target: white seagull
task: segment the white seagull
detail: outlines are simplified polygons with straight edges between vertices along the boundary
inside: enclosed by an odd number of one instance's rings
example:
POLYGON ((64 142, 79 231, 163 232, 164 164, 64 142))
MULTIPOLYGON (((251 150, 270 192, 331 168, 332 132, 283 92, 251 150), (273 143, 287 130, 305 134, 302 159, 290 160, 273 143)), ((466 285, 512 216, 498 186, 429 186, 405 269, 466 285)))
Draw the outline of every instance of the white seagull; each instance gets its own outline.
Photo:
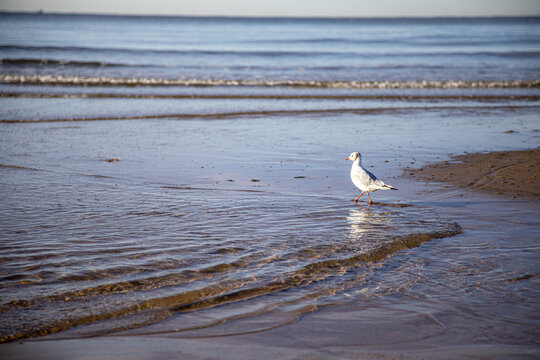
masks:
POLYGON ((361 164, 361 156, 359 152, 353 152, 344 160, 352 160, 353 162, 350 173, 351 179, 355 186, 359 188, 362 192, 355 200, 356 204, 359 198, 363 195, 364 191, 368 196, 370 205, 373 203, 368 193, 379 190, 397 190, 396 188, 390 185, 386 184, 382 181, 378 179, 375 175, 363 168, 361 164))

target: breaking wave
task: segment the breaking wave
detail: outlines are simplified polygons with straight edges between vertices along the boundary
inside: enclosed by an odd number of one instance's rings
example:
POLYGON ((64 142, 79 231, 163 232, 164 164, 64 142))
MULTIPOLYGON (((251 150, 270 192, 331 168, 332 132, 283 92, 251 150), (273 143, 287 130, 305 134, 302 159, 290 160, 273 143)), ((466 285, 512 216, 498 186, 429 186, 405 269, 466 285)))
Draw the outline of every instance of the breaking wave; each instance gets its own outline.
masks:
POLYGON ((101 77, 65 76, 37 75, 0 75, 0 83, 26 85, 55 85, 88 86, 167 86, 200 87, 222 86, 231 87, 241 86, 268 87, 295 87, 320 88, 367 89, 425 89, 478 88, 540 88, 540 79, 532 80, 481 80, 477 81, 455 80, 434 80, 430 81, 422 80, 400 81, 332 81, 302 80, 256 80, 204 79, 178 79, 156 78, 123 78, 101 77))

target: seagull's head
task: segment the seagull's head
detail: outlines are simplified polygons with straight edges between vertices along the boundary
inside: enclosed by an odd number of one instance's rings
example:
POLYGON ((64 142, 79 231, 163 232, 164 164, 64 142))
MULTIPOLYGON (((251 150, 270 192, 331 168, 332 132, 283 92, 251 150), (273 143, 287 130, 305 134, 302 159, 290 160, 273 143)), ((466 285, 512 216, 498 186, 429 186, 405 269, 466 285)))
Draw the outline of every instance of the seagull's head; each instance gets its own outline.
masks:
POLYGON ((355 161, 360 158, 361 158, 361 156, 359 152, 354 152, 350 154, 345 160, 350 160, 355 161))

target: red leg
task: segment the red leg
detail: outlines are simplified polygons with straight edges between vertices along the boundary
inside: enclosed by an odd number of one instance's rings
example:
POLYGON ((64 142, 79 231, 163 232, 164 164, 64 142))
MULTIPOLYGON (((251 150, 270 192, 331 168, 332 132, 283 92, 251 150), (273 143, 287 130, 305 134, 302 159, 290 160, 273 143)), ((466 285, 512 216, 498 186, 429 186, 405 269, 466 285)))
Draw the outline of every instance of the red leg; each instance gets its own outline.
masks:
POLYGON ((359 198, 363 195, 363 191, 355 200, 356 204, 357 203, 359 198))
POLYGON ((370 206, 372 203, 373 203, 369 195, 369 192, 366 192, 366 194, 368 195, 369 201, 370 206))

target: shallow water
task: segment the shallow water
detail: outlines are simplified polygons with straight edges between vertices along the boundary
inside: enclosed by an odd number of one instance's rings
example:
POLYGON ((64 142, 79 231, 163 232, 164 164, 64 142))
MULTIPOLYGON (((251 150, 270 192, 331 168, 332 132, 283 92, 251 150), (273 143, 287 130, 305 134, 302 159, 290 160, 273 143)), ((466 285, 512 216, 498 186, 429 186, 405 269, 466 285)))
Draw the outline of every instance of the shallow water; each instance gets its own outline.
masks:
MULTIPOLYGON (((211 311, 188 321, 185 330, 224 323, 231 319, 270 316, 262 328, 277 326, 315 308, 341 303, 349 288, 358 288, 367 277, 386 275, 387 257, 435 238, 457 235, 462 229, 452 216, 441 216, 428 204, 413 204, 399 192, 371 194, 376 203, 369 208, 350 201, 358 194, 348 180, 347 148, 364 149, 366 167, 376 163, 376 173, 400 189, 400 170, 407 165, 415 166, 457 148, 499 146, 493 142, 503 141, 525 149, 537 140, 534 116, 525 108, 511 111, 513 121, 508 122, 508 111, 492 111, 489 126, 471 123, 471 116, 444 110, 446 134, 439 133, 442 124, 434 124, 430 112, 410 121, 410 113, 371 115, 361 123, 360 133, 350 133, 351 114, 311 117, 304 116, 266 118, 264 130, 257 117, 228 120, 140 120, 56 123, 2 124, 1 180, 2 184, 2 309, 4 340, 72 329, 63 336, 87 336, 140 327, 144 332, 151 323, 163 331, 163 321, 186 311, 211 311), (487 133, 483 141, 471 145, 471 139, 487 133), (233 304, 253 298, 245 309, 233 304), (455 134, 455 142, 444 145, 445 137, 455 134), (504 133, 509 125, 516 133, 504 133), (361 134, 371 134, 360 143, 361 134)), ((377 285, 370 281, 365 286, 383 293, 402 284, 408 273, 397 272, 377 285)))
MULTIPOLYGON (((460 232, 459 226, 451 221, 441 219, 427 208, 396 203, 382 203, 372 210, 354 206, 348 199, 331 194, 317 194, 313 185, 324 171, 327 184, 334 183, 335 172, 324 169, 325 159, 306 160, 313 156, 290 153, 295 159, 287 159, 273 150, 239 144, 233 149, 226 140, 212 136, 223 130, 221 122, 210 134, 205 133, 207 122, 190 122, 190 141, 204 147, 205 137, 211 136, 214 147, 196 151, 176 140, 179 134, 170 131, 170 122, 160 132, 154 122, 149 122, 156 136, 151 139, 149 130, 144 132, 146 142, 158 144, 133 145, 121 144, 123 138, 106 130, 113 122, 83 123, 79 126, 59 127, 52 123, 44 123, 40 133, 48 139, 29 139, 33 134, 19 125, 3 124, 13 131, 3 142, 15 141, 22 146, 6 147, 5 158, 31 160, 2 166, 2 227, 5 238, 2 253, 3 316, 9 326, 2 333, 25 336, 60 330, 105 319, 119 320, 128 317, 132 320, 127 327, 155 322, 155 312, 160 320, 184 308, 205 308, 243 299, 289 290, 285 303, 297 297, 310 299, 341 291, 348 280, 347 273, 377 261, 394 252, 440 236, 447 236, 460 232), (108 162, 115 156, 96 154, 91 158, 87 146, 135 148, 137 155, 121 155, 119 161, 108 162), (189 162, 184 164, 173 161, 178 155, 189 162), (242 159, 229 159, 229 152, 239 155, 242 159), (202 156, 185 158, 185 151, 202 156), (176 168, 176 174, 168 173, 169 167, 176 168), (219 151, 216 145, 223 146, 229 151, 219 151)), ((259 128, 256 122, 240 123, 238 127, 226 123, 230 132, 248 132, 259 128)), ((119 129, 126 138, 143 124, 123 121, 119 129)), ((347 172, 347 162, 340 162, 343 175, 347 172)), ((277 118, 275 126, 285 123, 277 118)))
POLYGON ((3 203, 11 210, 4 212, 2 227, 7 238, 17 238, 16 244, 8 243, 1 250, 4 270, 2 277, 4 291, 2 311, 9 328, 2 330, 25 336, 65 329, 110 318, 113 326, 129 317, 126 327, 151 323, 186 309, 200 309, 288 290, 284 299, 274 302, 271 307, 294 301, 306 306, 297 298, 313 299, 343 290, 344 284, 363 270, 355 270, 395 252, 441 236, 449 236, 460 232, 459 225, 441 219, 426 208, 382 204, 369 211, 353 206, 345 199, 297 194, 283 194, 263 191, 204 189, 132 183, 122 180, 70 174, 70 185, 58 182, 58 174, 25 169, 5 168, 3 172, 9 194, 5 194, 3 203), (15 184, 21 172, 25 173, 25 184, 15 184), (16 328, 19 317, 27 319, 16 328))

